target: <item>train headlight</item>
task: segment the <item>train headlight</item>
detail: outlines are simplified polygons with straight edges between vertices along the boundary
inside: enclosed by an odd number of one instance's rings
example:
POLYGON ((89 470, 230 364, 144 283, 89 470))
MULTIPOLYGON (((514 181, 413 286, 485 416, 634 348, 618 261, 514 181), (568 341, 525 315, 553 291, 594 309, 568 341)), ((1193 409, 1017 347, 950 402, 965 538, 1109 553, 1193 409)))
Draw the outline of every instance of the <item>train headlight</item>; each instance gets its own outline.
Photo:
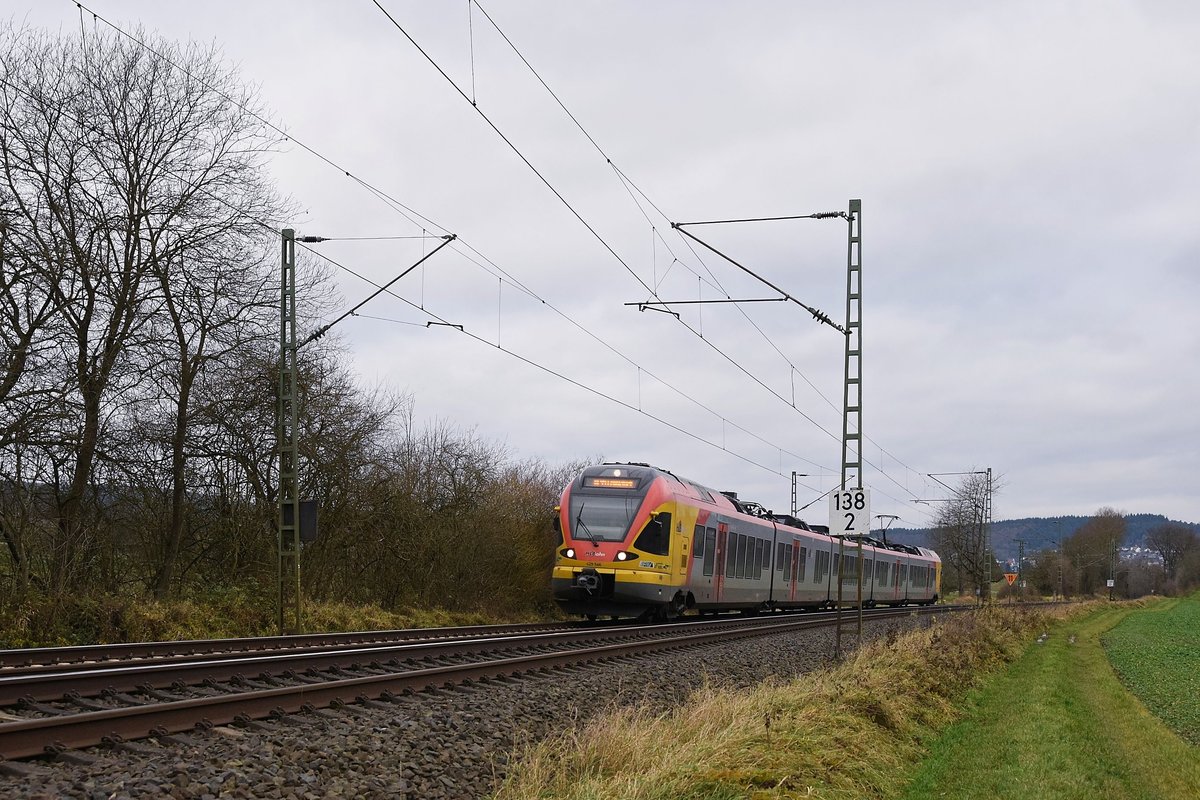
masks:
POLYGON ((575 552, 574 548, 567 548, 564 553, 565 557, 572 559, 575 558, 575 552))
POLYGON ((630 554, 623 551, 621 551, 616 554, 616 560, 623 561, 627 560, 630 556, 630 554))

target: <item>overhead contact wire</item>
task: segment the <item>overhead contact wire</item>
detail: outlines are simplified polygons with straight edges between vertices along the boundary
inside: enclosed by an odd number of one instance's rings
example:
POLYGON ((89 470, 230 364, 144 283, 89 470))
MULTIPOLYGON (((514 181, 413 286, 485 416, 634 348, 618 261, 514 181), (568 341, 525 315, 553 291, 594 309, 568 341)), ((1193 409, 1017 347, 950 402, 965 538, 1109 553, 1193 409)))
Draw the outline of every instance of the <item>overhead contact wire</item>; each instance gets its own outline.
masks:
MULTIPOLYGON (((98 20, 120 35, 159 57, 176 69, 225 99, 245 111, 265 126, 287 140, 293 142, 302 149, 322 162, 340 172, 346 177, 358 183, 406 218, 416 227, 421 227, 414 217, 439 230, 446 231, 444 227, 394 197, 380 188, 356 175, 290 133, 212 84, 199 77, 158 50, 152 47, 137 36, 132 35, 110 21, 79 2, 74 3, 81 11, 86 10, 92 14, 94 20, 98 20)), ((645 283, 611 247, 578 213, 554 188, 487 117, 483 113, 479 112, 488 123, 496 132, 538 176, 585 226, 635 278, 644 288, 648 288, 645 283)), ((538 295, 518 281, 464 240, 459 238, 458 243, 464 245, 494 268, 510 278, 513 283, 532 297, 539 300, 564 318, 596 340, 603 343, 611 350, 625 360, 636 365, 632 360, 618 351, 598 336, 585 328, 542 299, 538 295)), ((671 384, 648 372, 653 377, 665 386, 670 388, 682 397, 686 397, 711 414, 731 424, 736 428, 766 444, 775 445, 763 438, 712 410, 689 395, 671 384)), ((458 86, 391 16, 391 15, 376 2, 375 4, 436 69, 464 98, 469 100, 458 86)), ((327 261, 349 274, 370 285, 379 286, 375 282, 335 260, 318 251, 305 247, 310 252, 327 261)), ((613 169, 659 213, 663 214, 648 196, 613 163, 613 169)), ((720 354, 758 383, 774 393, 761 381, 748 372, 732 358, 723 352, 720 354)), ((728 450, 732 454, 756 466, 760 466, 774 474, 779 474, 777 471, 728 450)), ((272 233, 277 233, 277 229, 259 220, 252 220, 257 224, 272 233)), ((814 465, 824 469, 829 468, 785 450, 788 454, 814 465)), ((808 416, 799 412, 807 419, 828 435, 832 435, 808 416)), ((420 308, 390 291, 387 292, 416 308, 420 308)), ((672 424, 662 421, 674 430, 683 430, 672 424)), ((468 257, 471 262, 483 268, 482 264, 468 257)), ((702 437, 688 433, 692 437, 705 442, 702 437)), ((439 319, 439 324, 450 325, 447 321, 439 319)), ((715 345, 705 340, 707 344, 715 349, 715 345)), ((453 247, 455 251, 462 254, 458 247, 453 247)), ((584 134, 595 143, 584 129, 584 134)), ((658 297, 652 290, 650 295, 658 297)), ((355 313, 354 316, 367 316, 355 313)), ((687 266, 684 262, 679 261, 682 265, 687 266)), ((656 419, 652 415, 646 415, 656 419)), ((485 10, 480 7, 481 12, 485 10)))
POLYGON ((475 110, 488 125, 593 236, 647 291, 653 292, 646 283, 613 248, 603 236, 593 227, 500 129, 466 94, 462 89, 377 0, 371 1, 437 71, 475 110))

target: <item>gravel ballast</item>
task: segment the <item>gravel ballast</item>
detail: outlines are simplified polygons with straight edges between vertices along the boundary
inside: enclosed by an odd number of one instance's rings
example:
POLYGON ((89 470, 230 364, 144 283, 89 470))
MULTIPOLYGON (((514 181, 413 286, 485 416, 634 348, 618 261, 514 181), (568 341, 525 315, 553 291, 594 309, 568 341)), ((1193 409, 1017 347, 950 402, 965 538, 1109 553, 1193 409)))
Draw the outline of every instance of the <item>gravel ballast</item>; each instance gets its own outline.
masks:
MULTIPOLYGON (((399 698, 395 701, 357 704, 238 727, 219 727, 206 732, 175 736, 169 744, 147 739, 126 749, 93 748, 63 759, 23 761, 14 771, 30 774, 0 775, 0 795, 15 798, 99 798, 148 797, 207 798, 398 798, 454 800, 487 796, 507 772, 509 759, 525 745, 579 725, 615 704, 649 704, 659 711, 681 702, 706 682, 747 688, 770 677, 787 679, 831 664, 834 641, 832 628, 744 639, 729 644, 646 656, 399 698)), ((864 623, 864 639, 931 623, 932 617, 913 617, 864 623)))

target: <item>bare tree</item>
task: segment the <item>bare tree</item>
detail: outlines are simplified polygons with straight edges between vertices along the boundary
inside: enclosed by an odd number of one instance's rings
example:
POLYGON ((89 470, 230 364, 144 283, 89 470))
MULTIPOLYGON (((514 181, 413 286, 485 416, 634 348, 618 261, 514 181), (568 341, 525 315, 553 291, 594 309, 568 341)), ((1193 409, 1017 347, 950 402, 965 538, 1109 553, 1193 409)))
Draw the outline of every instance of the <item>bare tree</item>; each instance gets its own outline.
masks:
POLYGON ((3 287, 10 308, 14 296, 33 296, 6 363, 24 369, 21 359, 50 334, 69 347, 67 372, 41 384, 69 407, 54 445, 68 454, 59 485, 51 585, 57 589, 77 583, 99 551, 93 523, 102 502, 97 496, 106 437, 129 409, 129 397, 146 394, 149 379, 171 374, 174 425, 167 442, 170 451, 172 512, 163 536, 163 555, 155 585, 160 594, 169 586, 181 532, 190 389, 203 365, 242 336, 261 303, 262 255, 271 250, 256 243, 257 227, 280 206, 265 181, 260 157, 272 143, 249 96, 211 50, 180 46, 136 32, 136 40, 90 32, 81 41, 10 30, 0 36, 0 79, 4 88, 0 140, 6 202, 13 202, 8 227, 19 231, 23 277, 16 288, 3 287))
POLYGON ((1152 527, 1147 533, 1144 540, 1147 547, 1159 555, 1162 560, 1162 565, 1168 579, 1175 579, 1180 565, 1190 553, 1200 549, 1200 538, 1193 529, 1186 525, 1169 521, 1152 527))
POLYGON ((1062 552, 1067 564, 1065 577, 1069 590, 1082 594, 1094 594, 1106 586, 1106 581, 1110 579, 1116 580, 1119 563, 1119 548, 1126 534, 1126 524, 1123 513, 1108 507, 1102 507, 1087 522, 1062 542, 1062 552))
POLYGON ((985 475, 973 472, 964 475, 950 498, 939 507, 934 518, 933 543, 952 577, 958 577, 960 586, 964 580, 975 588, 980 597, 986 597, 995 568, 995 557, 987 546, 986 515, 989 486, 985 475))

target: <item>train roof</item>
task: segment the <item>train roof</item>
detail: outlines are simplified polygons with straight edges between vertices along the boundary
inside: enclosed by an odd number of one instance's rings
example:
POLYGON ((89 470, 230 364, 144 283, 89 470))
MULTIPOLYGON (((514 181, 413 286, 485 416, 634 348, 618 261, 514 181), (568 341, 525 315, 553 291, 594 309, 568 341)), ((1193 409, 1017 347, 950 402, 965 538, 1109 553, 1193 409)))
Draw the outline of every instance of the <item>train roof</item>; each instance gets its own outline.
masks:
MULTIPOLYGON (((702 500, 733 511, 758 517, 780 524, 830 537, 828 526, 808 523, 790 514, 775 514, 758 503, 741 500, 734 491, 715 491, 701 484, 662 468, 643 462, 606 462, 584 468, 580 478, 612 474, 614 470, 627 470, 630 477, 664 476, 682 488, 683 493, 697 500, 702 500)), ((934 551, 913 546, 882 541, 868 536, 846 536, 851 541, 861 539, 864 545, 886 550, 920 556, 940 561, 940 557, 934 551)))

